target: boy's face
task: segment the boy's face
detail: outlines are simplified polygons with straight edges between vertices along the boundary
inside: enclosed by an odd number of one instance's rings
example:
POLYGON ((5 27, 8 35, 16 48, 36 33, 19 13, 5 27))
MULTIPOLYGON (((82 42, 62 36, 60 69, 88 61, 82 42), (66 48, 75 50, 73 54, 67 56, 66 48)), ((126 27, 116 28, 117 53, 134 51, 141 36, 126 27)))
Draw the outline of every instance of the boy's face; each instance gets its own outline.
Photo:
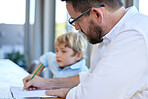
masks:
POLYGON ((63 68, 73 64, 77 62, 79 59, 77 53, 75 56, 73 55, 74 53, 72 49, 68 47, 65 47, 65 44, 61 44, 58 46, 56 46, 56 60, 58 64, 59 67, 63 68))

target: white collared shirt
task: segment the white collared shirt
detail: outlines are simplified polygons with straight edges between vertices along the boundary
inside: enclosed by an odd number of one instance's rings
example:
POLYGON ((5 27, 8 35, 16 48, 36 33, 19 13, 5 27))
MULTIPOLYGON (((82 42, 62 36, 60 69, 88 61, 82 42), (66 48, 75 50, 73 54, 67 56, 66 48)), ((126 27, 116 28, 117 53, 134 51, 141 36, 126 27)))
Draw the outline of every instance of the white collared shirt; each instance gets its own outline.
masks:
POLYGON ((129 8, 124 16, 108 34, 104 36, 103 41, 102 43, 94 45, 92 52, 91 62, 91 66, 88 73, 81 73, 79 74, 80 78, 80 84, 76 87, 70 90, 66 98, 67 99, 130 99, 135 93, 144 89, 144 87, 148 87, 148 16, 145 16, 139 13, 135 7, 130 7, 132 8, 129 8))

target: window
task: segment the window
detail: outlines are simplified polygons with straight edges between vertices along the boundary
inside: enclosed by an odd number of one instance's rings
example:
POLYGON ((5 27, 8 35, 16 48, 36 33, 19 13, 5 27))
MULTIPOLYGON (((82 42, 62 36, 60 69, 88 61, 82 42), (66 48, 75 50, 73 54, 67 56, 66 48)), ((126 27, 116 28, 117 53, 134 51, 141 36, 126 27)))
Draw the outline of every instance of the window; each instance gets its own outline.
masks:
POLYGON ((66 7, 66 3, 59 0, 56 0, 56 36, 58 36, 62 34, 67 32, 66 29, 67 13, 66 7))
POLYGON ((148 0, 139 0, 139 11, 144 14, 147 15, 148 15, 148 9, 147 11, 148 8, 147 3, 148 5, 148 0))
MULTIPOLYGON (((20 57, 25 58, 21 56, 24 52, 24 31, 25 15, 26 0, 0 0, 0 50, 1 52, 0 57, 3 58, 7 58, 12 59, 10 58, 15 58, 15 61, 17 57, 22 58, 20 57)), ((23 66, 22 62, 21 60, 18 64, 21 66, 23 66)))
POLYGON ((0 23, 9 24, 24 24, 25 22, 25 0, 0 0, 0 15, 1 13, 0 18, 0 23))
POLYGON ((31 22, 29 22, 32 26, 34 24, 35 18, 35 0, 30 0, 30 16, 29 19, 30 17, 29 21, 31 22))
POLYGON ((66 2, 63 2, 59 0, 56 0, 56 36, 58 36, 64 33, 71 32, 72 31, 76 31, 75 28, 74 26, 73 28, 73 26, 69 24, 68 20, 70 17, 67 11, 66 6, 66 2))

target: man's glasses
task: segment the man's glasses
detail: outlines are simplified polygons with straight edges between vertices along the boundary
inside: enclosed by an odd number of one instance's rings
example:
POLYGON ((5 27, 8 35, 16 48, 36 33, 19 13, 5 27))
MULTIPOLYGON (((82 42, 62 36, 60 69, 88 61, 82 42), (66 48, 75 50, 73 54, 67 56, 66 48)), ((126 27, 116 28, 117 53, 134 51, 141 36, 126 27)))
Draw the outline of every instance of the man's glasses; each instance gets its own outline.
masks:
POLYGON ((70 24, 74 26, 75 26, 75 21, 76 21, 88 12, 93 8, 100 7, 104 7, 104 5, 97 5, 99 6, 95 6, 90 8, 79 16, 74 19, 70 18, 69 21, 70 24))

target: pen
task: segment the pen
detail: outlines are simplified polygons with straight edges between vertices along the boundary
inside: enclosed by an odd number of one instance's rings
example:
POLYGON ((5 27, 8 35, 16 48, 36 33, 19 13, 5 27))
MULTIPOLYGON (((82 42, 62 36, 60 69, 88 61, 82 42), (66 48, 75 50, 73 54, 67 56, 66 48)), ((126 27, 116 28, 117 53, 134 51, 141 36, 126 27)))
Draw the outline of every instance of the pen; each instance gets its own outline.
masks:
MULTIPOLYGON (((38 72, 43 65, 42 63, 39 68, 37 70, 33 75, 30 80, 32 80, 38 72)), ((24 92, 24 89, 23 90, 24 92)))

